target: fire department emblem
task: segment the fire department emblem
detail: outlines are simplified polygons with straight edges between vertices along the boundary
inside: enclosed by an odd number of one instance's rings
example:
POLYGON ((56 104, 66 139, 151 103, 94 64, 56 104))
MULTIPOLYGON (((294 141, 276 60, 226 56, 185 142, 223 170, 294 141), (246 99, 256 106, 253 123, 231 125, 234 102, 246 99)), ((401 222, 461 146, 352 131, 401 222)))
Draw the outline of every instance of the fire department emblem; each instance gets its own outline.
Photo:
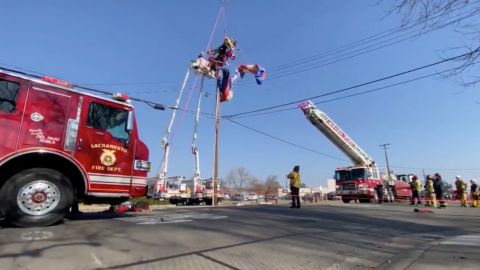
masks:
POLYGON ((100 157, 100 161, 103 165, 107 166, 111 166, 115 164, 116 161, 115 150, 102 149, 103 151, 103 152, 100 157))

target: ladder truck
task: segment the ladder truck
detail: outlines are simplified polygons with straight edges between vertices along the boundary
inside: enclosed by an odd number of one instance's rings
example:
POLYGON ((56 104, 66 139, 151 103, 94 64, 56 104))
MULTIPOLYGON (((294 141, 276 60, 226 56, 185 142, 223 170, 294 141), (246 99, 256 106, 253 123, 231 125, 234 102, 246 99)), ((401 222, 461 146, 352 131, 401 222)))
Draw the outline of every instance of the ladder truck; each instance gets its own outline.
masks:
POLYGON ((303 111, 307 119, 316 127, 353 162, 353 166, 344 167, 340 167, 335 170, 335 177, 337 189, 337 194, 341 196, 344 203, 348 203, 352 200, 363 202, 372 202, 384 199, 378 197, 375 187, 379 185, 386 185, 390 183, 395 199, 406 199, 411 197, 411 191, 408 183, 391 179, 386 180, 380 172, 373 159, 369 156, 331 119, 323 112, 318 109, 311 101, 306 101, 300 105, 301 110, 303 111))

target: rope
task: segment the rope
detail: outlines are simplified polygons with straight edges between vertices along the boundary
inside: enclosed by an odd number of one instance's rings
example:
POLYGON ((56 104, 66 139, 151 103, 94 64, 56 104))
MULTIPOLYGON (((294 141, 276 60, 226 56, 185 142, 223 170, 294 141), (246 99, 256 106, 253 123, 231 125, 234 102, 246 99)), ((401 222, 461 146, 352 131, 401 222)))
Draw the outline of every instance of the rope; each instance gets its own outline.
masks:
MULTIPOLYGON (((193 94, 193 90, 196 86, 199 76, 198 74, 195 78, 191 88, 190 89, 189 94, 183 108, 180 118, 180 126, 181 126, 184 120, 185 115, 187 108, 188 108, 193 94)), ((210 47, 213 39, 213 36, 216 31, 218 23, 224 12, 224 3, 223 3, 218 12, 216 20, 211 32, 208 43, 207 42, 206 50, 209 50, 210 47)), ((174 135, 172 132, 172 137, 173 139, 174 135)))

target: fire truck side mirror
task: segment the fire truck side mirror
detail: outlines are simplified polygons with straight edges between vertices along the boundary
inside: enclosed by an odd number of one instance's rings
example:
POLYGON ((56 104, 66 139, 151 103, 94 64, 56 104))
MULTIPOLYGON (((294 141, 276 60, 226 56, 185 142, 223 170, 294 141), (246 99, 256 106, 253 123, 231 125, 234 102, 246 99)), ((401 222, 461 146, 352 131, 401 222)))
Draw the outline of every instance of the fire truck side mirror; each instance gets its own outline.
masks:
POLYGON ((128 132, 131 132, 133 129, 134 120, 134 116, 133 111, 129 111, 128 113, 127 126, 126 128, 128 132))

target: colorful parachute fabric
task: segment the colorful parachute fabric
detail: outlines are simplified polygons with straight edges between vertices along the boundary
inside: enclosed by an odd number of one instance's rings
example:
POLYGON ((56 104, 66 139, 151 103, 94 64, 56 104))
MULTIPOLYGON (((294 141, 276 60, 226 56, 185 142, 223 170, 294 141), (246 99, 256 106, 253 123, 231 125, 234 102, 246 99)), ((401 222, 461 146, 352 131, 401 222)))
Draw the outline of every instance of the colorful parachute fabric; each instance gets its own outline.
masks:
POLYGON ((231 85, 232 81, 230 77, 230 72, 227 68, 223 67, 221 71, 222 71, 222 75, 220 79, 217 80, 217 86, 220 92, 220 102, 230 101, 233 97, 233 92, 231 88, 231 85))
POLYGON ((265 79, 267 74, 265 69, 257 64, 243 64, 236 68, 235 76, 232 78, 232 82, 239 78, 237 77, 243 78, 246 72, 249 72, 255 75, 255 78, 258 85, 261 85, 263 80, 265 79))

